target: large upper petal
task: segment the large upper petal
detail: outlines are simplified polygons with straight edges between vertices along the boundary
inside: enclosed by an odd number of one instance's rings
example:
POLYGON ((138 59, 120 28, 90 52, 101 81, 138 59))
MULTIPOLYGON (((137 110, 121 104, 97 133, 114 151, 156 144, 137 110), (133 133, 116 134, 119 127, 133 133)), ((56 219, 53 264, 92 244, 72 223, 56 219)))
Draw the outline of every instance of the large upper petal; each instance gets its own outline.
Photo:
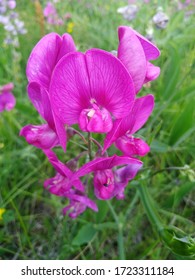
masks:
POLYGON ((131 28, 126 26, 120 26, 118 30, 119 41, 118 52, 118 57, 122 62, 123 63, 130 74, 133 80, 135 87, 136 94, 139 90, 140 90, 144 82, 144 81, 146 74, 146 59, 144 51, 140 41, 131 28))
POLYGON ((134 84, 132 78, 127 71, 121 61, 111 54, 107 52, 97 49, 93 49, 86 52, 86 59, 90 82, 91 95, 98 103, 100 105, 107 109, 110 112, 117 118, 120 118, 128 114, 129 111, 133 104, 135 93, 134 84))
POLYGON ((149 117, 154 107, 154 99, 153 95, 149 94, 149 95, 136 99, 132 108, 132 109, 129 114, 125 118, 118 120, 114 122, 112 130, 107 134, 105 139, 104 142, 104 151, 109 148, 112 143, 118 138, 126 134, 127 131, 132 134, 139 130, 145 123, 149 117))
POLYGON ((76 51, 76 47, 72 38, 69 34, 65 34, 61 37, 56 33, 51 33, 44 36, 36 45, 33 49, 28 59, 26 72, 27 76, 29 82, 34 81, 38 82, 43 87, 48 90, 51 76, 54 68, 57 63, 61 57, 70 52, 76 51))
POLYGON ((50 89, 50 95, 55 113, 65 124, 73 124, 78 122, 79 116, 82 110, 90 108, 92 103, 94 103, 105 108, 117 118, 120 118, 126 116, 133 104, 135 92, 133 82, 128 72, 119 60, 111 54, 101 50, 93 49, 84 54, 80 53, 72 53, 62 58, 57 65, 53 73, 50 89))

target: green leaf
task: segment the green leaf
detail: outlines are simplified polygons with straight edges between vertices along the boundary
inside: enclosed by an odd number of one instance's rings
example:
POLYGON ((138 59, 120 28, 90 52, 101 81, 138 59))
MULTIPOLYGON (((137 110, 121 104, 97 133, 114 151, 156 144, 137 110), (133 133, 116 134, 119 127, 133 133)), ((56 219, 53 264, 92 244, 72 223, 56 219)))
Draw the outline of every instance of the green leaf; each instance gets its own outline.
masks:
POLYGON ((181 256, 192 257, 194 258, 195 256, 195 238, 192 237, 188 235, 184 232, 178 228, 173 226, 167 226, 169 227, 165 227, 159 231, 160 236, 165 245, 174 253, 181 256))
POLYGON ((116 223, 114 222, 104 222, 106 223, 98 224, 94 225, 94 228, 98 230, 111 229, 116 229, 116 231, 118 227, 116 223))
POLYGON ((176 89, 176 86, 179 80, 180 68, 180 57, 177 50, 177 47, 174 47, 170 45, 169 48, 170 53, 169 56, 169 61, 164 77, 164 82, 163 87, 165 87, 165 89, 163 95, 164 99, 170 98, 169 97, 173 94, 176 89))
POLYGON ((3 215, 3 221, 4 223, 8 223, 14 221, 15 219, 14 211, 10 210, 6 210, 3 215))
POLYGON ((72 244, 76 246, 80 246, 91 241, 94 236, 96 232, 96 230, 93 225, 89 223, 89 224, 82 226, 75 238, 73 240, 72 244))
POLYGON ((168 145, 159 141, 155 140, 153 140, 151 144, 151 151, 153 151, 161 153, 166 153, 168 151, 169 147, 168 145))
POLYGON ((180 112, 179 111, 179 116, 171 132, 171 134, 169 140, 169 144, 175 147, 177 146, 183 141, 194 131, 195 127, 193 121, 194 106, 194 102, 189 102, 191 103, 188 103, 183 111, 180 116, 180 112))
POLYGON ((99 212, 95 213, 96 219, 96 223, 99 223, 103 222, 107 215, 109 207, 108 209, 108 207, 107 203, 104 202, 106 201, 103 201, 99 200, 98 202, 97 200, 97 205, 99 210, 97 211, 99 212))
POLYGON ((174 207, 174 208, 178 206, 185 196, 192 191, 195 187, 195 186, 194 182, 188 182, 182 186, 178 187, 179 188, 174 188, 172 195, 171 194, 168 198, 164 203, 163 206, 167 208, 174 207))
POLYGON ((175 208, 178 204, 179 206, 179 204, 185 196, 195 188, 195 186, 194 182, 189 182, 180 187, 178 191, 175 193, 174 200, 174 206, 175 208))

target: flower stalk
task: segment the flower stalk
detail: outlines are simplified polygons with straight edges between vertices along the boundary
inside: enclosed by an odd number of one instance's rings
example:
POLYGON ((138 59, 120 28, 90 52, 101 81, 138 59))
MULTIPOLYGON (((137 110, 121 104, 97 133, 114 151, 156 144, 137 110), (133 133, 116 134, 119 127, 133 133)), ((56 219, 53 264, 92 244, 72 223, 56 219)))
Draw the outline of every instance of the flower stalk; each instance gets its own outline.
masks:
POLYGON ((120 260, 124 260, 126 259, 125 254, 124 245, 123 228, 123 224, 119 219, 119 218, 114 209, 112 205, 108 199, 107 203, 111 211, 113 217, 117 225, 118 231, 118 248, 119 258, 120 260))

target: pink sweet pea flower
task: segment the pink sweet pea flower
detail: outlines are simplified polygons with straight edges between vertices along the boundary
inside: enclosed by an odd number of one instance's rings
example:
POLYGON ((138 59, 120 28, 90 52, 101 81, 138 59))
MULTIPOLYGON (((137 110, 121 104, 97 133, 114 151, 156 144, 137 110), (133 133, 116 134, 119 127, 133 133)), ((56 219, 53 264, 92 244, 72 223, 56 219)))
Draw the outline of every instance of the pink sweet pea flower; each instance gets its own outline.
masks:
POLYGON ((50 2, 49 1, 43 11, 44 16, 47 17, 52 16, 50 15, 55 15, 57 12, 54 5, 50 2))
POLYGON ((116 196, 119 199, 124 198, 123 192, 129 181, 133 179, 136 175, 139 170, 142 166, 142 162, 137 159, 132 158, 128 157, 121 157, 115 155, 111 157, 105 157, 97 158, 85 164, 77 171, 72 175, 71 181, 84 176, 89 173, 94 172, 94 191, 97 198, 104 200, 110 199, 116 196), (120 166, 121 165, 127 165, 124 167, 120 168, 116 171, 114 167, 120 166))
POLYGON ((72 38, 69 34, 65 34, 61 36, 55 33, 50 33, 42 38, 37 44, 32 51, 28 60, 26 73, 29 83, 28 88, 27 88, 29 97, 34 106, 42 117, 45 119, 48 125, 43 125, 39 126, 29 125, 26 126, 21 130, 20 135, 25 137, 28 143, 33 145, 41 149, 46 149, 51 148, 61 143, 61 144, 65 150, 66 144, 66 134, 65 129, 63 125, 58 118, 59 117, 54 116, 50 101, 50 97, 48 93, 50 84, 51 77, 54 69, 58 61, 65 55, 70 52, 76 51, 76 47, 72 38))
POLYGON ((110 131, 112 127, 112 117, 118 119, 126 116, 131 108, 133 104, 135 94, 134 89, 134 85, 131 77, 121 62, 111 54, 102 50, 95 49, 91 49, 84 54, 79 52, 70 54, 65 56, 60 60, 55 69, 52 76, 49 94, 51 97, 52 107, 56 116, 65 124, 72 125, 78 123, 81 130, 90 132, 101 133, 106 133, 110 131))
POLYGON ((141 128, 146 122, 152 112, 154 105, 154 99, 153 95, 148 95, 143 97, 136 99, 132 108, 132 109, 128 115, 122 119, 118 120, 114 122, 112 130, 106 135, 104 142, 104 147, 103 152, 111 146, 114 141, 116 145, 125 155, 132 156, 138 155, 143 156, 148 153, 150 149, 148 145, 141 139, 133 137, 133 134, 141 128))
POLYGON ((11 91, 12 91, 14 87, 13 83, 10 83, 5 85, 1 87, 0 88, 0 112, 4 111, 4 110, 8 111, 12 110, 15 106, 16 102, 16 100, 14 96, 11 91))
POLYGON ((118 30, 119 40, 118 53, 118 57, 126 67, 132 78, 135 86, 136 94, 142 88, 143 84, 147 82, 155 79, 159 76, 160 72, 160 68, 150 63, 149 60, 153 60, 159 57, 160 53, 157 47, 140 34, 131 28, 126 26, 120 26, 118 30))

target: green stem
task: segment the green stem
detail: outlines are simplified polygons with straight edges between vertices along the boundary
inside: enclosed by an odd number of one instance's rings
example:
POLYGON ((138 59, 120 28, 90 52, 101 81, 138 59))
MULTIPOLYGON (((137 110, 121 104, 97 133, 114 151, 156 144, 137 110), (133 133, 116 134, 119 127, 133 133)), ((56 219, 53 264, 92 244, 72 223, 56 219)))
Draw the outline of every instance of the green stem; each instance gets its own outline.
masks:
POLYGON ((123 224, 120 224, 119 222, 118 227, 118 242, 119 258, 120 260, 124 260, 126 259, 125 254, 124 245, 123 230, 123 224))
POLYGON ((159 215, 158 214, 154 205, 153 199, 151 197, 146 187, 142 185, 138 187, 140 198, 144 207, 145 210, 148 217, 148 218, 154 227, 156 227, 157 230, 161 230, 163 228, 163 224, 159 215))
POLYGON ((88 152, 90 160, 92 160, 92 145, 91 138, 91 134, 92 133, 88 132, 88 152))
POLYGON ((119 220, 118 216, 115 211, 113 207, 110 202, 111 201, 107 201, 107 203, 110 209, 114 219, 117 225, 118 229, 118 246, 119 258, 120 260, 124 260, 126 259, 125 254, 124 246, 123 229, 123 225, 119 220))

